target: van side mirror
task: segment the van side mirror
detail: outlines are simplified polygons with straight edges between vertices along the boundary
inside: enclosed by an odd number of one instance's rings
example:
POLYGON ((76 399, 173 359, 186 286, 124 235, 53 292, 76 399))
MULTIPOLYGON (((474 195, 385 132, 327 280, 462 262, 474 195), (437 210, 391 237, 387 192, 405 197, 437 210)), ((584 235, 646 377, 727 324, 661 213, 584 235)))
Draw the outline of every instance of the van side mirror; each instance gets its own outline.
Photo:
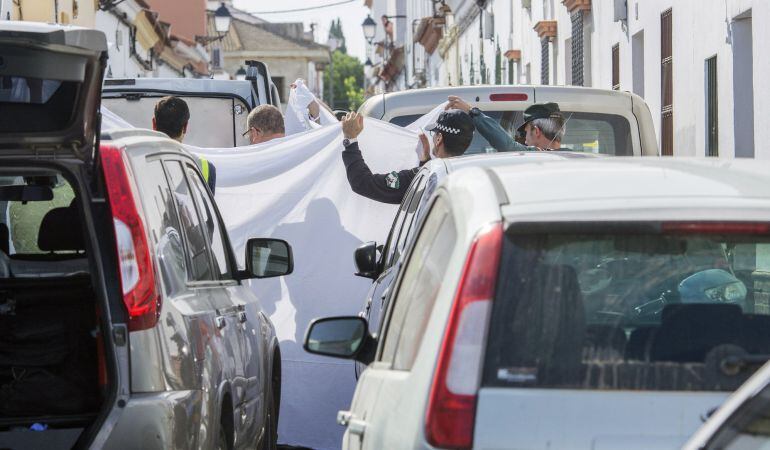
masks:
POLYGON ((373 351, 376 347, 376 340, 369 335, 367 319, 356 316, 344 316, 342 317, 330 317, 313 320, 309 326, 305 338, 303 348, 309 353, 346 359, 354 359, 367 365, 373 358, 373 351))
POLYGON ((378 248, 376 242, 370 241, 361 245, 355 250, 354 255, 356 267, 358 271, 355 275, 376 280, 380 273, 377 255, 378 248))
POLYGON ((261 278, 269 278, 287 275, 293 272, 293 255, 291 247, 286 241, 278 239, 253 238, 248 240, 246 246, 246 269, 240 278, 242 279, 261 278))

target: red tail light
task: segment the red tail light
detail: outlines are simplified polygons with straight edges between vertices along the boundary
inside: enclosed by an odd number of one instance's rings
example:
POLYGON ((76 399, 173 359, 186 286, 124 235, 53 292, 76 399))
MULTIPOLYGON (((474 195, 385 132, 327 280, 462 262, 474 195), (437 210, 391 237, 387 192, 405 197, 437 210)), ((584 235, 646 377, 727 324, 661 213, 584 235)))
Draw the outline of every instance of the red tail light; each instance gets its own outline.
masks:
POLYGON ((464 267, 443 339, 431 390, 426 415, 426 439, 434 447, 460 449, 471 448, 476 408, 476 397, 480 382, 484 345, 499 266, 503 234, 502 224, 497 223, 481 230, 472 245, 464 267))
POLYGON ((100 148, 101 159, 108 195, 113 217, 119 262, 119 266, 124 303, 129 313, 129 330, 136 331, 151 328, 157 323, 160 298, 157 291, 152 258, 145 228, 136 203, 136 197, 129 173, 129 167, 121 150, 114 146, 105 145, 100 148))
POLYGON ((665 233, 681 233, 704 234, 766 234, 770 233, 770 224, 759 222, 665 222, 661 224, 661 231, 665 233))
POLYGON ((489 95, 490 101, 528 101, 528 94, 522 93, 498 93, 489 95))

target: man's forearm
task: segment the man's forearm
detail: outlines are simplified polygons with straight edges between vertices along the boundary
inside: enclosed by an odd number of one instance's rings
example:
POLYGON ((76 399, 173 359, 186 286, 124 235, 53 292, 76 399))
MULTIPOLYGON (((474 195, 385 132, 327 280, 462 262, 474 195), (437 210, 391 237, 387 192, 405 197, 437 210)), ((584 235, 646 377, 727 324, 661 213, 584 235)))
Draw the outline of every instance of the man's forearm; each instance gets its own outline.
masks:
POLYGON ((480 113, 473 116, 474 125, 479 133, 499 152, 510 151, 524 151, 529 150, 527 147, 517 142, 511 137, 509 133, 500 126, 496 119, 490 117, 480 113))

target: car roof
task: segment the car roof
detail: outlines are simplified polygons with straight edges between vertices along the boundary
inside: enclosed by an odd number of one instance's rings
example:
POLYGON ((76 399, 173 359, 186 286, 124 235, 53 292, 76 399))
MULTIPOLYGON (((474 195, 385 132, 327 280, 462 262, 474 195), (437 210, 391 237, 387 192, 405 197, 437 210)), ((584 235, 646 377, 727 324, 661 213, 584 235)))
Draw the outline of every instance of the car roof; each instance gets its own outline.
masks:
POLYGON ((452 172, 469 167, 492 167, 513 164, 529 163, 551 161, 563 161, 577 159, 585 159, 602 158, 606 156, 602 155, 582 152, 560 151, 543 152, 539 151, 520 151, 518 152, 500 152, 484 154, 477 154, 459 157, 447 158, 443 160, 446 166, 447 172, 452 172))
MULTIPOLYGON (((511 200, 501 208, 504 217, 511 221, 632 221, 663 220, 770 221, 770 167, 761 161, 721 160, 710 158, 615 157, 611 158, 565 158, 561 160, 530 159, 522 164, 490 164, 487 173, 511 200)), ((462 177, 479 176, 478 168, 458 172, 462 177)))
POLYGON ((200 94, 232 94, 250 102, 252 98, 252 87, 251 82, 244 80, 229 80, 182 78, 127 78, 125 79, 108 79, 104 81, 103 93, 118 92, 148 92, 200 94))

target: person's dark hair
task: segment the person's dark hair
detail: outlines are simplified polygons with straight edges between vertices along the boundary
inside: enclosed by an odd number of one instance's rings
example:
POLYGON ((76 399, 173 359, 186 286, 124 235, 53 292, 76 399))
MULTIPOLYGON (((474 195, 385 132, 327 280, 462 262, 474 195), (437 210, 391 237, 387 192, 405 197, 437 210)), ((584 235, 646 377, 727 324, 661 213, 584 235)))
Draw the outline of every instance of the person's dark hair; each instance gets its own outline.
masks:
POLYGON ((177 138, 181 136, 189 120, 190 116, 189 108, 185 101, 177 97, 172 96, 168 96, 163 98, 155 105, 154 114, 156 130, 164 133, 173 138, 177 138))
POLYGON ((436 129, 437 132, 441 133, 446 153, 452 156, 459 156, 463 155, 470 145, 473 138, 473 130, 459 134, 461 135, 453 135, 436 129))

